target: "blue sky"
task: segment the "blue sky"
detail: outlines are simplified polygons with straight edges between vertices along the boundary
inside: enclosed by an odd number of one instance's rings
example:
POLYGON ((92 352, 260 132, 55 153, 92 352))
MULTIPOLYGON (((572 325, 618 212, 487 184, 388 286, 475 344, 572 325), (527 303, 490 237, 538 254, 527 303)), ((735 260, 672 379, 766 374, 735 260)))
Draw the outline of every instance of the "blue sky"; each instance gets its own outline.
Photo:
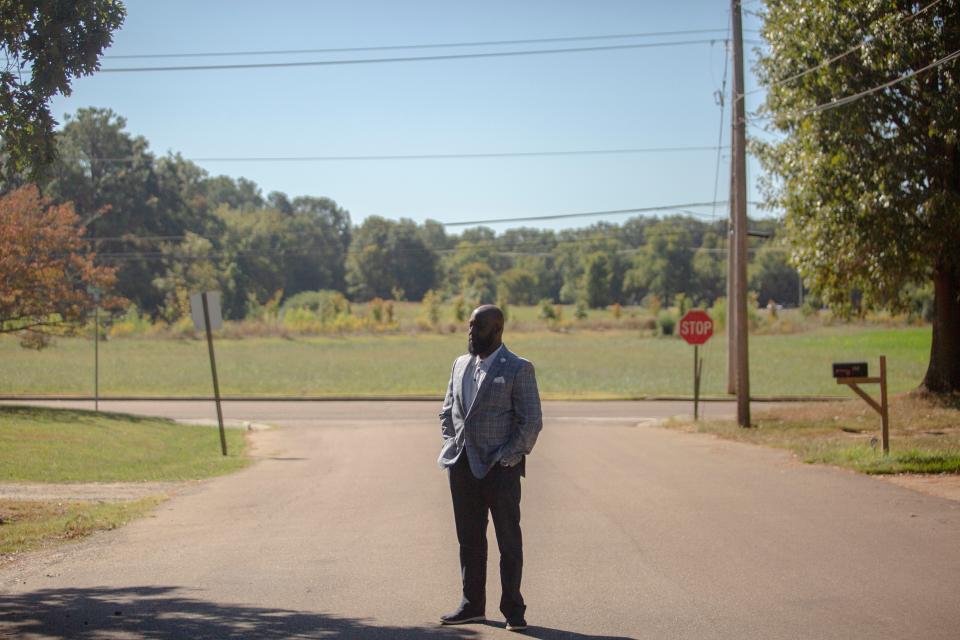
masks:
MULTIPOLYGON (((729 3, 722 0, 641 1, 489 0, 485 2, 294 1, 272 2, 235 1, 127 0, 128 18, 102 62, 103 69, 132 66, 307 61, 502 51, 717 38, 715 42, 681 46, 531 56, 335 66, 139 73, 102 73, 75 81, 73 95, 52 102, 57 119, 84 106, 109 107, 127 119, 129 132, 146 137, 155 153, 180 152, 187 158, 443 154, 666 147, 713 147, 720 132, 720 112, 713 95, 722 83, 729 3), (353 47, 565 37, 686 30, 717 29, 715 33, 618 40, 465 48, 204 58, 120 59, 120 55, 353 47)), ((523 158, 293 162, 197 162, 212 174, 250 177, 264 190, 334 198, 358 222, 370 214, 445 222, 645 207, 713 200, 717 152, 694 152, 523 158)), ((623 215, 531 224, 548 228, 584 226, 599 220, 623 222, 623 215)), ((723 151, 717 199, 727 199, 729 154, 723 151)), ((758 41, 759 19, 744 14, 745 38, 758 41)), ((724 114, 723 145, 729 144, 729 107, 724 114)), ((747 97, 747 110, 758 107, 762 93, 747 97)), ((748 54, 747 89, 755 87, 748 54)), ((751 186, 759 169, 750 162, 751 186)), ((748 0, 744 9, 755 10, 760 3, 748 0)), ((490 225, 497 230, 518 225, 490 225)))

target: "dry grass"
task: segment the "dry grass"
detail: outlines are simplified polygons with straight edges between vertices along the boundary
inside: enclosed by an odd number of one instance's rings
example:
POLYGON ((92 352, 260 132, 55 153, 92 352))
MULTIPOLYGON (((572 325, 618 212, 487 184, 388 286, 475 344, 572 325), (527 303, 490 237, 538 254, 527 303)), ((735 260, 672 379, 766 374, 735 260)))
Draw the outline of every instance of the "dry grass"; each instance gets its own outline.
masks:
POLYGON ((83 538, 96 531, 115 529, 150 510, 163 500, 163 496, 154 496, 135 501, 112 503, 38 501, 32 500, 0 500, 0 564, 14 559, 18 554, 55 544, 83 538))
POLYGON ((880 419, 876 412, 858 398, 838 402, 785 404, 753 415, 754 428, 740 429, 734 421, 672 421, 668 426, 686 430, 712 433, 729 439, 789 449, 794 452, 806 462, 832 464, 871 474, 917 473, 960 473, 960 398, 940 398, 912 393, 894 396, 890 402, 890 455, 884 457, 880 444, 880 419))

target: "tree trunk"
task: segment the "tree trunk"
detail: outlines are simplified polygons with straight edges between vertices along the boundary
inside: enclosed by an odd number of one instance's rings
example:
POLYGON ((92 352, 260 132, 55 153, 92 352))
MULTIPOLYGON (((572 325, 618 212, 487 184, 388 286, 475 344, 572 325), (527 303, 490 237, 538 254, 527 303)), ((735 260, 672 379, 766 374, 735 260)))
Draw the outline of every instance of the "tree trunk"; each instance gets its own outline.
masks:
POLYGON ((940 262, 934 273, 934 294, 935 316, 933 323, 933 333, 929 365, 921 388, 933 393, 943 393, 960 392, 960 265, 954 259, 940 262))

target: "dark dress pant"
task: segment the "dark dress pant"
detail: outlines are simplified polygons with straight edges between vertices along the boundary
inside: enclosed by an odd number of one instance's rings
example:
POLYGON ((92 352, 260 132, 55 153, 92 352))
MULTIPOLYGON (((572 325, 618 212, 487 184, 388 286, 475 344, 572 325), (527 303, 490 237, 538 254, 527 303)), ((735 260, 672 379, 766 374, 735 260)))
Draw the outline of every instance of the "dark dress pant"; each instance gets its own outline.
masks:
POLYGON ((526 608, 520 590, 523 560, 520 520, 521 477, 522 465, 507 467, 497 464, 480 480, 471 473, 465 450, 454 465, 448 469, 459 546, 463 594, 462 606, 465 611, 477 614, 484 613, 486 601, 485 592, 487 557, 487 534, 488 512, 492 518, 500 554, 500 573, 502 592, 500 610, 508 620, 523 617, 526 608))

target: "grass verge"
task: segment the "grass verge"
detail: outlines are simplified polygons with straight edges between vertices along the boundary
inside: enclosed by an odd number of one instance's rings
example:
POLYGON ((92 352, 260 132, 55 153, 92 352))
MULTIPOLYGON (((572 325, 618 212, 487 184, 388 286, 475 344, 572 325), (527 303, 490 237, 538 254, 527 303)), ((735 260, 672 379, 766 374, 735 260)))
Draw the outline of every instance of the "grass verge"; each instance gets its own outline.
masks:
POLYGON ((24 500, 0 500, 0 562, 12 560, 19 554, 34 550, 60 542, 80 539, 96 531, 115 529, 146 513, 164 500, 164 496, 152 496, 134 501, 114 503, 104 502, 63 502, 24 500))
MULTIPOLYGON (((214 428, 179 424, 168 420, 118 414, 30 407, 0 407, 0 482, 80 483, 180 481, 210 477, 235 471, 247 465, 244 431, 227 430, 228 456, 221 455, 218 431, 214 428)), ((0 565, 21 553, 84 537, 95 531, 114 529, 146 513, 165 499, 165 495, 154 495, 132 501, 85 501, 0 499, 0 565)))
POLYGON ((858 399, 839 402, 785 405, 753 415, 755 427, 743 430, 732 420, 706 420, 695 423, 688 420, 672 420, 665 424, 670 428, 714 434, 729 439, 791 450, 805 462, 835 465, 868 474, 960 474, 960 411, 955 400, 948 401, 912 394, 903 394, 892 398, 890 406, 890 455, 883 455, 880 443, 880 420, 878 415, 858 399))
POLYGON ((227 430, 228 456, 221 456, 218 431, 214 428, 179 424, 169 420, 110 413, 28 407, 0 407, 0 482, 111 482, 174 481, 204 478, 232 472, 246 466, 244 432, 233 429, 227 430))

